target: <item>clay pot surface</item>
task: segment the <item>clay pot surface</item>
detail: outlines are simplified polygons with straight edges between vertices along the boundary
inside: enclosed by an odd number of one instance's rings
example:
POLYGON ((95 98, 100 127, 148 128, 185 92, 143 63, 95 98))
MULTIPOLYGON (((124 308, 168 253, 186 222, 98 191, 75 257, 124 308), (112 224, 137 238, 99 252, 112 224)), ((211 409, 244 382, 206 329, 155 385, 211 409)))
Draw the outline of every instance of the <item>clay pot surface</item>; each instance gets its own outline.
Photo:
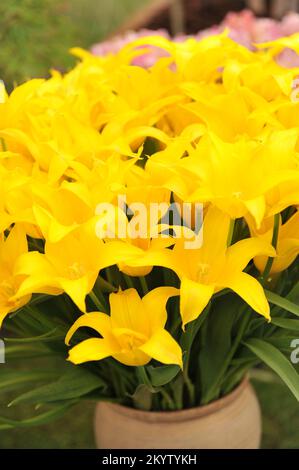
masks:
POLYGON ((261 437, 261 415, 258 401, 255 392, 246 378, 235 390, 226 396, 208 405, 184 410, 167 412, 147 412, 106 402, 97 403, 95 415, 95 435, 97 447, 103 449, 254 449, 259 448, 261 437))

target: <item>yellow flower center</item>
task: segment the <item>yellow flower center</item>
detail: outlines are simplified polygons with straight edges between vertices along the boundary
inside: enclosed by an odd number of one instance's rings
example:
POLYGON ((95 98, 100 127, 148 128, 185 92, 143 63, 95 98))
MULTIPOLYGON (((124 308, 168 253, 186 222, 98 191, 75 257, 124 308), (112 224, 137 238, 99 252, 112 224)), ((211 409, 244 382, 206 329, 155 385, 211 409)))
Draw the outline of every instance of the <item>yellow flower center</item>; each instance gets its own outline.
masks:
POLYGON ((196 277, 198 282, 206 280, 210 272, 210 265, 206 263, 199 263, 197 267, 197 275, 196 277))
POLYGON ((12 297, 15 293, 15 289, 12 283, 6 280, 5 280, 0 283, 0 289, 5 296, 8 297, 12 297))
POLYGON ((113 332, 117 339, 121 347, 121 352, 125 353, 133 350, 137 348, 146 342, 148 338, 144 335, 140 333, 124 328, 118 328, 113 330, 113 332))
POLYGON ((80 277, 84 276, 85 272, 85 269, 83 265, 82 265, 78 262, 74 262, 73 264, 68 267, 68 277, 73 280, 79 279, 80 277))

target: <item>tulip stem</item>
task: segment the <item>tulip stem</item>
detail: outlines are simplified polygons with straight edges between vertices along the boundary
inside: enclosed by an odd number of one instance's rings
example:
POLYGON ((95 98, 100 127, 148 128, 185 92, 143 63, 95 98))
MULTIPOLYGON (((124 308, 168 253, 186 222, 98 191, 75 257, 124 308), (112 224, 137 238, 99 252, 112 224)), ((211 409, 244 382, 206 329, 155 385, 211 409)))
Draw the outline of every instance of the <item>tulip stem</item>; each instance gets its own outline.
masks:
POLYGON ((105 273, 106 271, 107 281, 108 283, 115 288, 114 284, 114 280, 111 272, 109 268, 106 268, 105 273))
POLYGON ((174 410, 175 408, 175 406, 171 397, 170 396, 162 386, 159 390, 166 402, 168 403, 169 409, 174 410))
MULTIPOLYGON (((271 243, 274 248, 276 249, 278 240, 279 228, 280 216, 279 214, 275 214, 274 218, 274 222, 272 239, 271 243)), ((274 260, 274 258, 272 257, 268 257, 268 259, 265 268, 261 277, 262 284, 263 283, 264 283, 268 280, 274 260)))
POLYGON ((140 282, 144 296, 146 293, 147 295, 148 289, 149 291, 148 286, 146 280, 144 276, 142 276, 138 279, 140 279, 140 282))
POLYGON ((132 279, 128 275, 123 273, 123 276, 126 283, 129 288, 134 288, 134 284, 132 279))
POLYGON ((106 311, 106 309, 102 303, 99 299, 97 295, 92 291, 89 294, 90 299, 91 299, 94 304, 99 310, 99 311, 104 312, 106 311))
POLYGON ((190 402, 190 406, 193 406, 195 401, 195 392, 194 385, 190 379, 188 374, 187 367, 185 367, 183 371, 183 376, 184 380, 189 396, 190 402))

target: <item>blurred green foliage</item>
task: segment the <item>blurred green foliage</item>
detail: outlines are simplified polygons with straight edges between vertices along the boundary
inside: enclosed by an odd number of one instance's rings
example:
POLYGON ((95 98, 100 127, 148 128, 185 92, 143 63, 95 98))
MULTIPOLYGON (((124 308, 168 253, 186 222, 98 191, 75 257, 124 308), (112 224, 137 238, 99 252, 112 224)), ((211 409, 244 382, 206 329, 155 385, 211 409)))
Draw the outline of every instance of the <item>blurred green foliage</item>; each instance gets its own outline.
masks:
POLYGON ((68 49, 73 46, 89 47, 94 43, 104 38, 110 33, 135 9, 145 4, 147 0, 1 0, 0 5, 0 77, 9 89, 31 77, 37 77, 46 76, 50 68, 56 68, 60 70, 67 70, 75 61, 68 53, 68 49))
MULTIPOLYGON (((83 449, 94 448, 93 424, 94 402, 82 402, 72 409, 58 421, 42 426, 28 429, 18 428, 0 433, 0 449, 26 448, 83 449)), ((298 426, 299 418, 298 404, 285 385, 279 382, 275 383, 265 383, 253 381, 261 404, 263 415, 263 433, 262 448, 271 449, 283 448, 290 449, 299 449, 299 430, 298 426)), ((23 406, 16 410, 16 418, 20 419, 25 416, 26 410, 23 406)), ((4 415, 6 406, 0 402, 0 414, 4 415)))

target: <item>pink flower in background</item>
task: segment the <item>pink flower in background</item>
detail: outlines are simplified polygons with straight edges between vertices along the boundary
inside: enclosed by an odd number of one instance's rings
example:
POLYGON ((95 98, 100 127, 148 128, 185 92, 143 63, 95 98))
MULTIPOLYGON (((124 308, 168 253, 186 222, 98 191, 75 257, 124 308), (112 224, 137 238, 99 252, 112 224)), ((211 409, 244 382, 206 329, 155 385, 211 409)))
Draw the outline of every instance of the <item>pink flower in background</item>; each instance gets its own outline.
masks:
MULTIPOLYGON (((154 31, 146 29, 143 29, 137 32, 133 31, 129 31, 121 36, 117 36, 113 38, 103 42, 96 44, 91 48, 91 52, 95 55, 102 56, 106 55, 110 53, 115 53, 119 51, 122 47, 138 38, 144 37, 152 35, 159 35, 169 39, 170 37, 167 31, 162 29, 156 30, 154 31)), ((147 68, 152 66, 159 58, 165 56, 165 51, 156 47, 151 46, 149 53, 145 53, 133 59, 133 65, 136 65, 147 68)))
MULTIPOLYGON (((235 41, 252 50, 255 50, 255 44, 269 41, 299 32, 299 14, 295 13, 288 13, 280 22, 269 18, 256 18, 252 12, 248 10, 239 12, 234 12, 228 13, 223 22, 210 28, 203 30, 192 36, 199 40, 205 37, 220 33, 226 29, 229 29, 229 36, 235 41)), ((117 52, 125 45, 138 38, 157 34, 167 38, 170 37, 167 31, 162 29, 155 31, 144 29, 137 32, 130 31, 121 36, 117 36, 111 39, 92 46, 91 51, 93 54, 101 56, 117 52)), ((132 60, 133 64, 147 68, 151 66, 161 57, 165 56, 165 52, 158 48, 151 46, 150 51, 132 60)), ((279 64, 286 67, 295 67, 299 66, 299 56, 293 51, 286 49, 276 58, 279 64)), ((183 41, 187 36, 185 35, 174 36, 174 41, 183 41)))

